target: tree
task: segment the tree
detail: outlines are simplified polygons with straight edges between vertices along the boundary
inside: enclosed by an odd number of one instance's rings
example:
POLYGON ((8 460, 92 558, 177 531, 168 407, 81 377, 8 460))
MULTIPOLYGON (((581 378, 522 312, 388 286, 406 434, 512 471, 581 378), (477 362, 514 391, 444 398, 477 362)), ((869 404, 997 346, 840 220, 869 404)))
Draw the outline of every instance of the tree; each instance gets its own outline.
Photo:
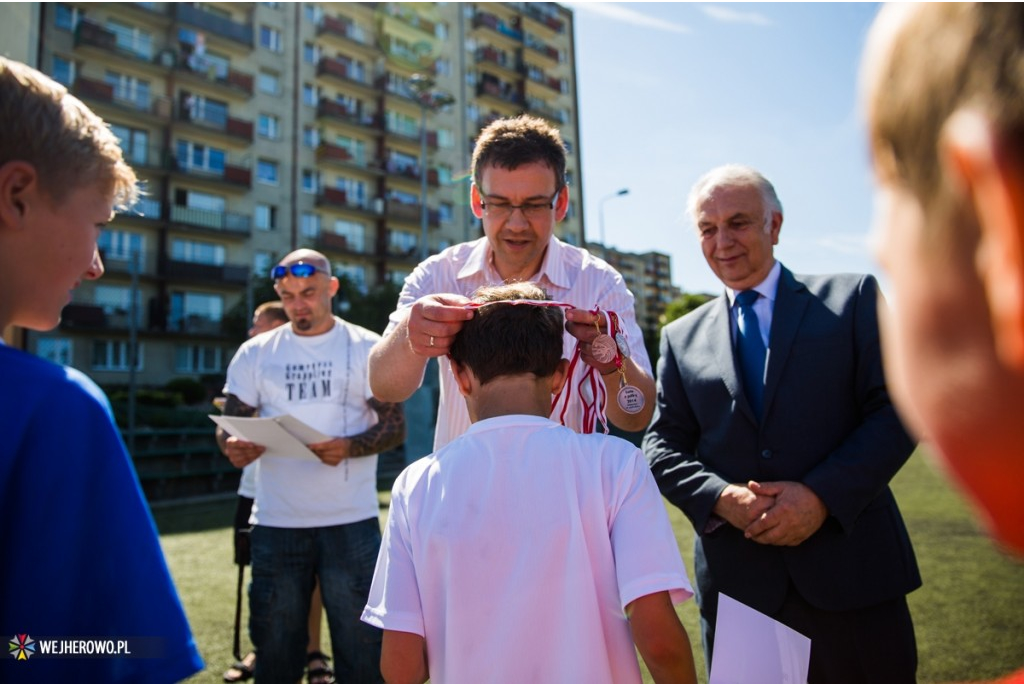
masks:
POLYGON ((660 323, 662 327, 675 320, 696 309, 710 300, 714 299, 714 295, 700 293, 696 294, 684 293, 681 297, 668 304, 664 313, 660 318, 660 323))

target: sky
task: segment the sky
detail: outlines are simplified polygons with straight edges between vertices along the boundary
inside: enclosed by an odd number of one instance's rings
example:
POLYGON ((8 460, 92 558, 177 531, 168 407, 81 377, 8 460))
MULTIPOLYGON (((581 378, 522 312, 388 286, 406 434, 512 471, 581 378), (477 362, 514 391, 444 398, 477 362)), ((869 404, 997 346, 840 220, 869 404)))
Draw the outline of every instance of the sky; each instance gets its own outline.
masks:
POLYGON ((726 162, 753 165, 773 183, 784 207, 784 220, 775 256, 795 273, 866 272, 881 276, 868 244, 872 215, 872 183, 858 88, 860 55, 877 3, 759 3, 751 4, 562 2, 574 12, 585 231, 588 240, 600 241, 600 213, 603 205, 605 243, 626 252, 659 251, 671 255, 673 283, 687 292, 721 293, 722 286, 704 261, 692 225, 684 214, 688 189, 705 172, 726 162), (624 187, 630 193, 604 200, 624 187))

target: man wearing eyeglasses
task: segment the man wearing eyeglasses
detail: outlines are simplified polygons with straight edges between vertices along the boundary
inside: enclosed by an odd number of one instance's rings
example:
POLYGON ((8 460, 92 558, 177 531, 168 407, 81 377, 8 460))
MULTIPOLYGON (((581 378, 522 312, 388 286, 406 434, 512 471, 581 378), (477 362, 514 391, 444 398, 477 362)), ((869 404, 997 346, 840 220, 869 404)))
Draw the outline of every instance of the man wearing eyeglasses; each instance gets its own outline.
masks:
POLYGON ((252 584, 250 594, 251 635, 257 654, 256 682, 299 682, 306 660, 307 620, 315 576, 319 579, 323 605, 328 618, 337 677, 343 682, 380 682, 381 632, 358 620, 370 586, 380 542, 376 480, 377 454, 404 441, 405 425, 401 405, 377 401, 369 390, 366 357, 379 335, 334 316, 330 304, 340 285, 324 255, 306 248, 288 254, 271 272, 275 287, 291 323, 250 339, 240 347, 227 370, 224 415, 248 417, 292 415, 322 433, 339 437, 306 446, 318 459, 264 456, 265 447, 218 431, 218 440, 233 465, 240 468, 254 462, 258 464, 255 502, 251 519, 252 584))
POLYGON ((471 423, 445 357, 456 334, 473 313, 462 307, 480 286, 523 281, 536 281, 556 300, 576 306, 566 312, 565 358, 572 360, 579 347, 579 360, 551 417, 580 432, 595 427, 592 416, 603 411, 611 423, 626 431, 643 430, 653 415, 654 387, 650 363, 634 313, 634 298, 617 271, 585 250, 566 244, 552 234, 556 222, 564 218, 569 206, 569 189, 565 184, 566 151, 559 132, 541 119, 527 116, 496 120, 480 132, 473 154, 472 212, 482 220, 484 237, 451 247, 421 263, 406 280, 383 340, 373 347, 370 358, 370 384, 377 398, 395 403, 408 399, 421 384, 428 359, 439 358, 441 390, 434 444, 436 450, 464 432, 471 423), (591 343, 601 333, 608 334, 609 318, 592 312, 596 307, 616 314, 611 325, 620 329, 625 341, 612 361, 595 359, 591 343), (616 401, 626 385, 636 403, 616 401), (599 375, 604 385, 595 384, 599 375))

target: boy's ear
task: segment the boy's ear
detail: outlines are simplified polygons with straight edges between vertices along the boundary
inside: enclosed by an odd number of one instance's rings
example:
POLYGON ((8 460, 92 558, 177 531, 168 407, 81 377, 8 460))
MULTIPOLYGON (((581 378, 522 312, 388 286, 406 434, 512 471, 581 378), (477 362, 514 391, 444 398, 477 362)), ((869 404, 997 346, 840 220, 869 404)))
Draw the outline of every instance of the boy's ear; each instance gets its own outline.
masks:
POLYGON ((979 227, 979 248, 976 257, 976 268, 985 289, 991 315, 993 334, 1000 359, 1010 367, 1024 371, 1024 157, 995 131, 989 119, 978 112, 961 111, 954 114, 945 125, 940 143, 943 163, 947 166, 946 172, 960 187, 965 201, 973 211, 979 227))
POLYGON ((473 377, 472 372, 468 367, 458 362, 453 359, 449 358, 450 365, 453 376, 454 376, 460 391, 463 396, 468 397, 471 391, 473 383, 472 382, 473 377))
POLYGON ((568 371, 569 361, 563 357, 559 362, 554 372, 551 377, 551 394, 556 395, 560 392, 568 378, 568 371))
POLYGON ((20 226, 26 214, 28 194, 38 183, 38 178, 34 166, 27 162, 16 160, 5 163, 0 168, 0 227, 13 228, 20 226))

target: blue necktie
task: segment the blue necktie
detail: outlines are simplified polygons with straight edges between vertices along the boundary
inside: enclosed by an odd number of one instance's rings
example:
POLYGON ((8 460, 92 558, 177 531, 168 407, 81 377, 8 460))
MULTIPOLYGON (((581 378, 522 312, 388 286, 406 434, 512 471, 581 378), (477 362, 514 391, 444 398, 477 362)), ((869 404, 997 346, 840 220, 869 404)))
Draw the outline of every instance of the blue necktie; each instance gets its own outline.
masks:
POLYGON ((761 334, 758 319, 753 306, 759 295, 756 291, 748 290, 737 294, 736 301, 739 306, 737 314, 738 332, 738 353, 743 384, 749 401, 757 417, 761 417, 763 399, 766 350, 761 334))

